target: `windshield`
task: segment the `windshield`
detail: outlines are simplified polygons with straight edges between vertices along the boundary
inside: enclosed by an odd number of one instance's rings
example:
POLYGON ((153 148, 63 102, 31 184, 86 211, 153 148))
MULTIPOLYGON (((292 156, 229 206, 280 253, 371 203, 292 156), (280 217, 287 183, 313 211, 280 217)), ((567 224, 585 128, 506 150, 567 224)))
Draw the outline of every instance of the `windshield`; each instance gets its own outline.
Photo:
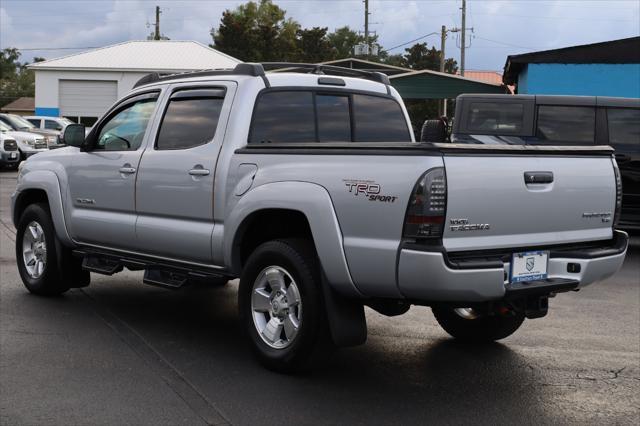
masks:
POLYGON ((7 116, 14 126, 15 127, 21 130, 26 129, 35 129, 36 127, 31 123, 25 119, 19 116, 15 115, 9 115, 7 116))
POLYGON ((12 131, 13 129, 6 124, 4 122, 0 121, 0 130, 1 132, 12 131))
POLYGON ((66 125, 73 124, 74 124, 74 122, 66 118, 60 118, 59 121, 66 125))

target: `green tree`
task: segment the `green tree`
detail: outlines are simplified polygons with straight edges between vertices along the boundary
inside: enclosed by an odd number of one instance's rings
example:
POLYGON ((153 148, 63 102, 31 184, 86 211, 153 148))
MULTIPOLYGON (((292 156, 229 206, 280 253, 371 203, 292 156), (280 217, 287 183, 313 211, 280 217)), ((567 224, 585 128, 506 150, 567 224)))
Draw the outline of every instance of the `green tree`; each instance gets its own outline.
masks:
POLYGON ((214 41, 213 47, 236 58, 246 61, 264 62, 269 61, 294 60, 298 54, 296 37, 300 26, 297 22, 291 19, 285 19, 286 11, 274 4, 269 0, 260 0, 259 4, 252 1, 237 7, 234 11, 226 10, 223 14, 219 28, 211 31, 214 41))
MULTIPOLYGON (((409 48, 405 49, 406 53, 402 56, 398 55, 392 55, 394 61, 402 66, 416 70, 430 69, 429 70, 439 71, 440 67, 440 51, 434 47, 428 48, 427 43, 417 43, 409 48)), ((447 58, 445 61, 445 72, 452 74, 456 73, 458 69, 457 62, 452 58, 447 58)))
POLYGON ((329 61, 335 58, 336 51, 331 44, 327 35, 328 28, 313 27, 312 29, 303 29, 298 31, 299 55, 299 60, 303 62, 313 63, 329 61))
MULTIPOLYGON (((327 39, 336 52, 335 55, 336 59, 342 59, 354 56, 354 47, 358 44, 363 43, 365 40, 364 36, 346 26, 337 28, 333 33, 328 34, 327 39)), ((372 42, 377 42, 377 37, 370 37, 372 42)))
POLYGON ((0 106, 3 106, 20 97, 27 96, 34 96, 35 92, 35 80, 33 71, 26 69, 27 63, 20 63, 19 60, 21 53, 15 48, 5 48, 0 53, 0 106))

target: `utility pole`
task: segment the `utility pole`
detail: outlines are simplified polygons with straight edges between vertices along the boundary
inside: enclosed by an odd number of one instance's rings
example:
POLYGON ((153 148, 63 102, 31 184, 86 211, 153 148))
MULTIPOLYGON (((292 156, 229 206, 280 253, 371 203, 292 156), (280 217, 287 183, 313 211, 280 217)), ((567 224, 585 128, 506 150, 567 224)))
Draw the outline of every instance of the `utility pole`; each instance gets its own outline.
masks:
POLYGON ((364 24, 365 34, 365 42, 367 51, 366 52, 366 58, 369 59, 369 56, 371 48, 369 40, 369 2, 368 0, 364 0, 365 8, 364 24))
POLYGON ((447 33, 447 31, 446 26, 442 25, 441 30, 441 34, 440 65, 440 72, 444 72, 445 68, 445 44, 447 33))
POLYGON ((465 33, 466 27, 466 0, 462 0, 462 8, 461 31, 461 61, 460 72, 461 76, 464 76, 465 68, 465 53, 466 37, 465 33))
MULTIPOLYGON (((445 69, 445 46, 447 34, 447 30, 445 25, 442 25, 441 30, 441 38, 440 61, 440 72, 444 73, 445 69)), ((447 99, 443 97, 442 103, 439 108, 439 116, 446 116, 447 112, 447 99)))
POLYGON ((156 18, 155 25, 155 29, 154 40, 160 40, 160 15, 161 11, 159 6, 156 6, 155 13, 156 18))

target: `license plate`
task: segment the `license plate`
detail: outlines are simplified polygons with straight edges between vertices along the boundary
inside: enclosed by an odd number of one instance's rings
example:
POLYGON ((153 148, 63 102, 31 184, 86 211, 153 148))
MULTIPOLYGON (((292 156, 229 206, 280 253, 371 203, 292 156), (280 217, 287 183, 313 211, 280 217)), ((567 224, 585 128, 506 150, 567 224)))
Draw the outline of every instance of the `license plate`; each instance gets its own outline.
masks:
POLYGON ((514 282, 533 281, 547 278, 548 256, 548 252, 544 251, 532 251, 528 252, 515 253, 512 255, 510 281, 514 282))
POLYGON ((10 156, 11 159, 13 159, 17 158, 17 153, 11 153, 10 156))

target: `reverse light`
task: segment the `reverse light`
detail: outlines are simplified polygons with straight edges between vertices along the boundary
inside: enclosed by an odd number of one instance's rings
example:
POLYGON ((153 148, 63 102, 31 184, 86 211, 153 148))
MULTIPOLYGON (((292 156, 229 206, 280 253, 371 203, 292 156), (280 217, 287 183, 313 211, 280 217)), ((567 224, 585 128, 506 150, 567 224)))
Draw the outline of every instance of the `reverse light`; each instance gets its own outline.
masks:
POLYGON ((414 188, 406 214, 403 237, 408 239, 412 239, 417 241, 427 239, 441 238, 443 233, 446 213, 446 198, 447 192, 446 177, 444 168, 440 167, 431 169, 421 176, 414 188))

